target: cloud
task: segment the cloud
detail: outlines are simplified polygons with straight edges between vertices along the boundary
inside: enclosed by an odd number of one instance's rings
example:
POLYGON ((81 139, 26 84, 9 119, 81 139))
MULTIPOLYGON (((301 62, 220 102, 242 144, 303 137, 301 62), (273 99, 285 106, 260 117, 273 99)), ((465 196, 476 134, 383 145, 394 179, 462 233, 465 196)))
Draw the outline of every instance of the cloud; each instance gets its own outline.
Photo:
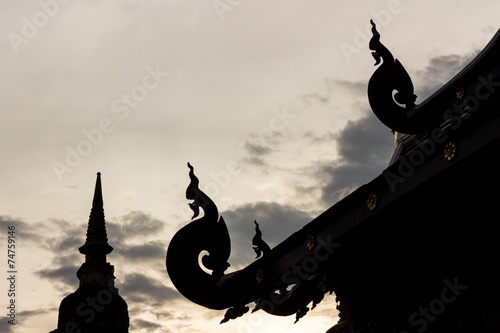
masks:
MULTIPOLYGON (((75 234, 69 234, 65 237, 61 238, 59 238, 60 240, 61 241, 52 243, 52 247, 54 251, 64 251, 64 252, 73 250, 78 248, 84 244, 84 237, 80 236, 76 236, 75 234)), ((64 229, 67 230, 69 229, 64 229)))
POLYGON ((0 330, 1 332, 8 333, 15 332, 15 327, 17 326, 8 323, 8 319, 6 318, 5 318, 1 321, 0 322, 0 330))
POLYGON ((164 259, 166 251, 164 240, 155 240, 151 237, 162 232, 168 223, 155 218, 145 212, 139 211, 133 211, 125 215, 106 222, 107 226, 107 232, 110 245, 114 247, 113 254, 127 261, 155 262, 164 259))
POLYGON ((347 163, 352 164, 370 165, 372 164, 379 165, 387 163, 387 155, 395 149, 392 143, 392 135, 389 129, 382 125, 375 117, 370 115, 355 121, 349 121, 336 137, 337 146, 337 150, 342 160, 347 163))
POLYGON ((271 153, 271 149, 265 144, 264 144, 257 139, 250 137, 242 144, 241 149, 242 152, 249 155, 244 159, 245 162, 255 166, 266 166, 265 158, 271 153))
POLYGON ((331 96, 327 92, 326 94, 318 92, 313 92, 311 93, 305 94, 301 96, 301 97, 306 104, 315 104, 313 103, 322 104, 326 104, 330 103, 331 99, 331 96))
POLYGON ((170 301, 176 299, 181 298, 181 295, 175 290, 162 284, 162 283, 142 273, 132 273, 125 276, 120 286, 120 293, 126 298, 127 302, 136 303, 143 303, 161 305, 165 304, 170 301))
POLYGON ((345 127, 336 135, 335 139, 339 156, 335 161, 322 161, 316 170, 316 177, 323 182, 321 198, 326 204, 330 205, 336 202, 359 186, 381 173, 387 166, 394 149, 392 135, 389 129, 382 125, 374 116, 371 115, 355 121, 349 121, 345 127))
MULTIPOLYGON (((53 313, 53 312, 58 310, 58 307, 49 307, 49 308, 33 310, 24 310, 19 312, 18 315, 20 319, 21 317, 23 321, 27 321, 29 318, 42 315, 49 314, 53 313)), ((4 332, 3 329, 2 332, 4 332)))
POLYGON ((346 93, 353 96, 349 97, 361 96, 366 93, 367 85, 367 81, 352 81, 331 77, 326 77, 323 82, 323 83, 316 91, 304 94, 299 98, 306 107, 311 107, 315 105, 323 106, 327 106, 331 108, 335 108, 339 102, 345 99, 346 93))
POLYGON ((55 284, 62 284, 60 290, 66 290, 67 288, 74 289, 78 288, 79 282, 76 273, 79 268, 78 264, 74 265, 61 266, 56 268, 44 269, 36 271, 34 274, 40 277, 49 280, 55 284))
POLYGON ((145 212, 139 211, 133 211, 120 217, 114 218, 110 221, 106 221, 107 231, 109 242, 114 244, 121 244, 127 240, 134 238, 140 238, 144 236, 149 236, 157 234, 163 230, 168 223, 155 218, 145 212))
POLYGON ((335 93, 335 89, 336 79, 330 78, 331 77, 326 77, 323 82, 322 86, 313 92, 302 94, 299 98, 304 105, 309 106, 314 104, 323 105, 328 105, 333 101, 334 103, 333 97, 335 93))
MULTIPOLYGON (((131 302, 129 302, 129 312, 131 323, 130 332, 152 332, 154 328, 159 328, 158 332, 203 332, 203 330, 196 329, 197 325, 192 322, 198 319, 202 316, 205 318, 207 314, 217 313, 220 318, 220 311, 211 311, 207 309, 195 312, 178 308, 171 305, 167 307, 157 305, 146 310, 144 304, 133 304, 130 308, 131 302), (160 326, 159 322, 163 323, 160 326)), ((190 305, 187 300, 186 299, 186 303, 190 305)))
POLYGON ((40 238, 39 234, 36 229, 32 227, 34 226, 26 222, 19 218, 14 217, 7 215, 0 215, 0 224, 1 230, 8 230, 7 227, 10 226, 15 226, 15 237, 22 237, 23 242, 29 243, 34 242, 39 242, 40 238))
POLYGON ((480 49, 463 55, 452 54, 444 55, 439 55, 430 59, 428 64, 423 68, 416 71, 414 77, 412 77, 415 89, 415 93, 418 97, 417 104, 430 96, 462 70, 479 52, 480 49))
POLYGON ((116 250, 119 251, 121 257, 127 260, 132 261, 142 261, 140 262, 148 261, 152 261, 163 260, 165 256, 166 252, 166 248, 164 242, 160 241, 151 241, 145 244, 137 245, 131 245, 121 244, 122 248, 115 247, 116 250))
POLYGON ((122 222, 122 229, 125 234, 130 235, 140 234, 143 235, 150 235, 155 234, 161 231, 165 227, 165 222, 154 218, 148 214, 140 211, 133 211, 125 215, 120 218, 122 222))
POLYGON ((272 159, 274 153, 280 150, 280 144, 290 140, 286 132, 286 126, 282 125, 279 127, 275 127, 274 126, 264 127, 255 133, 249 135, 240 146, 240 152, 243 156, 243 162, 239 165, 254 167, 258 167, 262 170, 266 170, 270 164, 269 160, 272 159))

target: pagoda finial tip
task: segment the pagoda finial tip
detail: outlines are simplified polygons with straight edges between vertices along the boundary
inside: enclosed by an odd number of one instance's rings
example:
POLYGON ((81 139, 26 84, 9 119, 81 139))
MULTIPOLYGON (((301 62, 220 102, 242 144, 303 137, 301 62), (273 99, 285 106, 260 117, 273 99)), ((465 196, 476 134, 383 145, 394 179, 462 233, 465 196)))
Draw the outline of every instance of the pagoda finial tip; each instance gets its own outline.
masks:
POLYGON ((97 174, 97 178, 95 187, 93 203, 93 206, 97 206, 102 207, 103 205, 102 195, 101 182, 101 174, 99 171, 97 174))

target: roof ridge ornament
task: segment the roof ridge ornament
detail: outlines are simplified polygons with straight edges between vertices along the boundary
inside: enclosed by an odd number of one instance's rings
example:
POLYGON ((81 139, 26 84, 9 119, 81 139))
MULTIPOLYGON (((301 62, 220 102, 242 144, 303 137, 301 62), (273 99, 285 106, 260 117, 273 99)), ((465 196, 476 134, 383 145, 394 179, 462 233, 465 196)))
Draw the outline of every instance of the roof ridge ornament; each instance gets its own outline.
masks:
MULTIPOLYGON (((222 323, 240 316, 249 311, 246 305, 253 302, 257 304, 253 311, 260 309, 274 315, 286 316, 299 313, 299 317, 304 314, 306 305, 313 301, 319 300, 316 294, 316 287, 308 281, 315 281, 317 274, 303 283, 297 275, 305 276, 300 272, 286 272, 287 279, 282 279, 282 273, 278 273, 269 266, 276 256, 270 248, 262 239, 262 234, 258 224, 255 220, 256 236, 251 240, 259 259, 247 267, 227 274, 225 272, 229 266, 228 260, 231 252, 231 242, 227 227, 223 218, 219 216, 216 205, 199 187, 199 181, 194 172, 194 167, 188 163, 190 182, 186 191, 186 198, 194 201, 189 204, 194 213, 193 219, 197 218, 180 229, 172 238, 168 247, 166 259, 166 267, 171 280, 174 285, 180 293, 191 301, 208 308, 221 310, 228 309, 222 323), (256 279, 255 273, 260 271, 260 279, 256 279), (278 303, 271 302, 277 297, 281 298, 278 303), (203 216, 198 218, 201 207, 203 211, 203 216), (311 289, 315 290, 310 296, 307 292, 311 289)), ((314 255, 308 249, 306 255, 314 255)))
POLYGON ((375 66, 381 64, 374 72, 368 83, 368 97, 371 108, 379 120, 394 131, 406 134, 419 134, 432 131, 449 121, 450 113, 464 114, 469 109, 477 109, 479 102, 486 99, 477 94, 484 87, 485 77, 492 81, 499 76, 498 68, 492 59, 497 59, 500 47, 500 29, 494 37, 478 55, 454 77, 428 98, 416 106, 415 102, 416 98, 411 78, 403 66, 380 41, 380 35, 373 20, 370 20, 373 35, 369 42, 369 47, 375 60, 375 66), (475 101, 471 107, 467 104, 475 101))
POLYGON ((257 255, 256 259, 268 254, 271 250, 268 244, 263 240, 262 235, 262 231, 260 230, 258 222, 254 219, 255 227, 255 231, 256 233, 252 240, 252 242, 253 248, 257 255))
POLYGON ((190 182, 186 190, 186 198, 194 201, 188 205, 194 211, 193 220, 200 214, 199 208, 203 209, 203 216, 191 222, 179 230, 173 237, 169 245, 166 260, 167 270, 172 281, 181 294, 192 301, 199 304, 208 301, 207 307, 224 309, 229 306, 220 306, 220 300, 217 296, 217 284, 224 275, 225 270, 231 265, 227 262, 231 251, 230 237, 224 219, 219 217, 218 210, 215 204, 199 187, 199 181, 194 172, 194 167, 188 162, 190 182), (210 275, 207 271, 212 271, 210 275), (202 255, 207 252, 207 255, 202 255))
POLYGON ((370 20, 373 35, 369 43, 369 49, 373 51, 372 56, 376 61, 374 65, 376 66, 382 63, 372 76, 368 84, 368 94, 370 105, 374 113, 383 123, 394 131, 413 134, 423 132, 427 128, 422 128, 421 124, 415 119, 411 119, 409 111, 416 107, 415 103, 416 97, 412 81, 409 75, 403 66, 380 41, 380 34, 377 30, 374 21, 370 20))

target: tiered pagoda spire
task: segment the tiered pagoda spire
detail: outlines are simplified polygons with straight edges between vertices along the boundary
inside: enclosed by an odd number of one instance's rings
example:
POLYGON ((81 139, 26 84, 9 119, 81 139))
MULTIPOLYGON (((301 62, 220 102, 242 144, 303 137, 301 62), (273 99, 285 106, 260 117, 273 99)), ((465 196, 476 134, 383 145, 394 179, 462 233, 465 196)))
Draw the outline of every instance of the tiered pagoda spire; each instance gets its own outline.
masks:
POLYGON ((79 248, 80 253, 85 254, 87 263, 94 262, 106 262, 106 255, 112 252, 113 248, 108 243, 105 222, 101 182, 101 173, 98 172, 91 211, 88 226, 85 244, 79 248))
POLYGON ((94 333, 128 333, 129 321, 127 304, 119 294, 114 285, 114 267, 106 261, 106 255, 112 252, 113 248, 108 243, 104 214, 101 181, 101 174, 97 172, 97 177, 92 206, 88 224, 85 244, 79 248, 80 253, 85 254, 85 261, 76 274, 80 281, 79 288, 73 293, 64 298, 59 309, 58 328, 52 333, 67 332, 94 333))

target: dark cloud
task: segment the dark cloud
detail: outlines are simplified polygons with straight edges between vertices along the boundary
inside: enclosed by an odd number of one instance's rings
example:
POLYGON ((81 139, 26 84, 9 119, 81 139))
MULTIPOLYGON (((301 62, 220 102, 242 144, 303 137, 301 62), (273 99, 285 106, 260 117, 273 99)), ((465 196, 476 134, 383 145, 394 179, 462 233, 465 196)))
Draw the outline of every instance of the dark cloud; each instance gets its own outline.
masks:
POLYGON ((342 160, 349 164, 374 164, 378 166, 388 162, 387 157, 391 154, 394 149, 393 140, 393 136, 390 130, 379 122, 374 116, 370 115, 355 121, 349 121, 343 130, 337 135, 336 140, 338 146, 337 150, 342 160))
POLYGON ((166 224, 166 223, 153 217, 150 215, 140 211, 133 211, 123 216, 119 219, 122 221, 122 228, 123 232, 127 235, 134 235, 138 234, 143 235, 150 235, 155 234, 163 230, 166 224))
POLYGON ((305 106, 303 107, 310 107, 316 105, 332 107, 336 107, 336 101, 344 99, 346 93, 349 93, 354 96, 362 94, 366 94, 367 86, 367 81, 350 81, 331 77, 327 77, 320 88, 315 92, 304 94, 299 98, 305 106))
MULTIPOLYGON (((173 314, 171 312, 167 311, 162 311, 164 312, 155 312, 154 314, 158 320, 169 320, 173 318, 173 314)), ((191 318, 186 318, 189 319, 191 318)))
POLYGON ((53 237, 39 238, 39 246, 53 253, 52 262, 45 268, 34 272, 38 277, 46 279, 52 282, 62 293, 66 293, 77 288, 79 283, 76 273, 80 266, 84 262, 84 257, 78 252, 78 248, 84 244, 85 240, 86 224, 81 224, 76 226, 62 219, 51 219, 34 225, 32 229, 37 230, 39 235, 50 235, 53 237), (64 230, 63 236, 58 232, 47 233, 50 230, 64 230))
POLYGON ((125 215, 106 222, 109 244, 114 247, 113 255, 117 256, 127 261, 156 262, 154 261, 164 260, 166 249, 163 241, 151 240, 152 236, 158 234, 167 226, 167 222, 161 221, 142 211, 134 211, 125 215))
POLYGON ((328 93, 324 94, 319 92, 315 92, 311 93, 305 94, 301 96, 302 100, 308 105, 313 104, 317 104, 324 105, 330 103, 331 99, 331 97, 328 93))
POLYGON ((167 222, 161 221, 142 211, 133 211, 125 215, 117 218, 114 218, 110 221, 106 221, 108 238, 112 246, 115 244, 121 244, 132 238, 139 238, 143 236, 150 236, 161 232, 167 224, 167 222))
POLYGON ((457 74, 475 57, 479 50, 463 55, 452 54, 448 55, 440 55, 430 59, 428 65, 423 68, 416 71, 414 77, 412 77, 415 89, 415 93, 418 97, 417 102, 418 103, 424 100, 435 92, 457 74))
POLYGON ((308 93, 301 95, 299 99, 307 106, 310 106, 315 104, 320 105, 326 105, 330 104, 333 100, 335 89, 336 80, 329 77, 325 78, 321 87, 316 91, 308 93))
POLYGON ((8 333, 15 332, 15 329, 17 325, 16 326, 9 323, 8 322, 8 317, 4 317, 0 322, 0 331, 4 333, 8 333))
POLYGON ((266 165, 265 158, 270 154, 271 150, 269 147, 261 143, 254 139, 248 139, 241 145, 241 150, 243 153, 249 155, 243 160, 251 165, 262 166, 266 165))
POLYGON ((49 219, 49 220, 34 224, 30 227, 38 234, 38 245, 45 249, 58 254, 59 257, 64 256, 83 245, 85 241, 86 229, 86 224, 75 225, 63 219, 49 219), (64 237, 61 238, 60 231, 64 231, 64 237), (40 235, 44 235, 41 239, 40 235))
POLYGON ((75 265, 62 266, 60 267, 43 269, 35 272, 36 275, 42 278, 48 279, 55 284, 62 284, 62 289, 65 289, 67 287, 71 288, 75 288, 79 285, 79 281, 77 277, 76 278, 76 273, 80 266, 77 264, 75 265))
POLYGON ((355 94, 364 95, 367 93, 367 86, 368 80, 364 81, 351 81, 340 79, 329 79, 330 81, 338 87, 346 90, 355 94))
POLYGON ((339 156, 335 161, 323 161, 316 166, 316 177, 323 182, 321 197, 325 204, 331 205, 356 188, 364 183, 369 181, 383 171, 387 166, 391 156, 394 150, 393 137, 389 129, 382 125, 374 116, 371 115, 355 121, 349 121, 343 130, 336 135, 335 139, 339 156))
POLYGON ((271 248, 275 246, 284 240, 294 232, 298 230, 313 219, 310 215, 291 206, 275 203, 261 202, 246 204, 229 209, 221 213, 228 227, 231 239, 232 247, 232 255, 229 261, 234 269, 242 265, 245 265, 253 261, 256 255, 252 247, 252 239, 255 234, 255 228, 254 219, 260 224, 260 228, 263 233, 263 238, 271 248))
POLYGON ((160 241, 151 241, 145 244, 137 245, 127 245, 121 244, 122 248, 115 247, 116 252, 120 254, 124 259, 132 261, 152 261, 163 260, 165 256, 166 252, 166 248, 164 242, 160 241))
POLYGON ((264 171, 268 165, 268 162, 272 155, 276 151, 276 147, 286 139, 282 130, 267 128, 267 127, 255 134, 249 135, 245 141, 240 146, 240 152, 243 156, 243 163, 240 165, 254 167, 261 167, 264 171))
POLYGON ((246 141, 243 146, 243 148, 247 150, 251 155, 261 156, 265 156, 266 155, 271 151, 269 147, 267 147, 261 143, 257 142, 246 141))
POLYGON ((68 251, 67 254, 63 255, 55 256, 57 257, 53 258, 52 264, 55 266, 68 266, 75 265, 80 262, 84 260, 84 256, 77 251, 68 251))
POLYGON ((19 218, 8 216, 0 215, 0 224, 1 230, 8 230, 7 227, 10 226, 15 226, 15 236, 18 238, 22 238, 24 242, 29 243, 33 242, 37 242, 40 240, 40 236, 35 227, 26 222, 19 218))
POLYGON ((80 236, 68 234, 66 236, 62 238, 59 242, 54 242, 53 245, 53 250, 56 251, 67 252, 78 248, 84 244, 85 238, 84 240, 84 235, 80 236))
POLYGON ((136 303, 145 302, 148 304, 152 304, 163 305, 174 299, 180 298, 182 296, 175 290, 166 286, 153 278, 141 273, 132 273, 125 276, 120 286, 120 292, 128 302, 136 303))
POLYGON ((28 310, 20 311, 18 314, 22 321, 25 321, 32 317, 49 314, 51 314, 55 311, 58 311, 58 307, 51 307, 49 308, 33 310, 28 310))

